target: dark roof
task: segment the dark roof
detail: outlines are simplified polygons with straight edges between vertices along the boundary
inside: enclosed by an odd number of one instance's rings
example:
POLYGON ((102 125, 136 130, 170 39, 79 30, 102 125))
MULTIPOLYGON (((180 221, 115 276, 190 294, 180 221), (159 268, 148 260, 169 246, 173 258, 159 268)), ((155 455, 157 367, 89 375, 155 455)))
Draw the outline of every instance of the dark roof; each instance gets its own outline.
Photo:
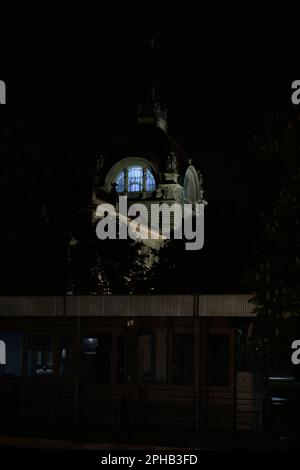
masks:
POLYGON ((187 158, 183 150, 176 140, 154 125, 144 124, 139 124, 133 132, 124 138, 112 148, 110 152, 105 157, 105 168, 107 171, 116 163, 122 159, 129 157, 140 157, 145 158, 154 163, 158 170, 162 172, 165 168, 168 156, 172 152, 174 152, 177 158, 177 165, 178 173, 180 174, 184 172, 187 166, 187 158))

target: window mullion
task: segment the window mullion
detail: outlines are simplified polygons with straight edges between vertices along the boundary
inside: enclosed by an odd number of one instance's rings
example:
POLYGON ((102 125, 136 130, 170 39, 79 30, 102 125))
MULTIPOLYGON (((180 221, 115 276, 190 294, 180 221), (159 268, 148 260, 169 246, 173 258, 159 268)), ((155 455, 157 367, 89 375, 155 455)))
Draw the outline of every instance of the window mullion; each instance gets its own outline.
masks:
POLYGON ((124 170, 124 191, 127 192, 128 192, 128 170, 126 167, 124 170))
POLYGON ((147 178, 147 169, 145 168, 143 168, 143 192, 146 192, 147 178))

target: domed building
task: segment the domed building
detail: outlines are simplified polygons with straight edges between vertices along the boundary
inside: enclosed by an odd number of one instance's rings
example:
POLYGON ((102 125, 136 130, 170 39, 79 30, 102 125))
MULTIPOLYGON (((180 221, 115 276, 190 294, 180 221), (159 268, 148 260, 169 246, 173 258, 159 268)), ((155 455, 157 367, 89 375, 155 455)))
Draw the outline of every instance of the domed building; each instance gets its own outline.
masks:
POLYGON ((155 90, 153 87, 150 99, 140 105, 137 114, 137 124, 132 133, 124 138, 114 146, 108 154, 100 157, 97 162, 97 169, 94 183, 93 202, 96 207, 104 202, 116 203, 119 196, 127 196, 129 206, 134 203, 143 203, 147 208, 151 204, 160 204, 165 203, 170 206, 175 203, 179 203, 182 207, 184 203, 197 204, 206 204, 203 198, 202 175, 195 167, 178 142, 168 134, 167 112, 161 106, 156 97, 155 90))

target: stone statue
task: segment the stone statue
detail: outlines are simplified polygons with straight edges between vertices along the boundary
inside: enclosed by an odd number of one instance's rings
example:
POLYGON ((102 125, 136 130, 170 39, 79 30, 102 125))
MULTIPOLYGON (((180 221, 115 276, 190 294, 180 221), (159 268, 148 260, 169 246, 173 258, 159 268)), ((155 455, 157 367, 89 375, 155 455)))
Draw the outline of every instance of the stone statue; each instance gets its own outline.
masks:
POLYGON ((203 183, 203 175, 202 175, 200 170, 197 171, 198 175, 199 183, 201 189, 202 189, 203 183))
POLYGON ((103 167, 104 163, 104 159, 103 155, 101 155, 97 158, 96 165, 96 170, 98 174, 100 170, 103 167))
POLYGON ((111 182, 111 193, 114 195, 118 194, 117 193, 117 185, 118 187, 117 183, 113 182, 112 184, 111 182))
POLYGON ((167 166, 166 171, 169 172, 176 172, 177 170, 177 161, 176 156, 174 152, 170 152, 172 153, 167 157, 167 166))

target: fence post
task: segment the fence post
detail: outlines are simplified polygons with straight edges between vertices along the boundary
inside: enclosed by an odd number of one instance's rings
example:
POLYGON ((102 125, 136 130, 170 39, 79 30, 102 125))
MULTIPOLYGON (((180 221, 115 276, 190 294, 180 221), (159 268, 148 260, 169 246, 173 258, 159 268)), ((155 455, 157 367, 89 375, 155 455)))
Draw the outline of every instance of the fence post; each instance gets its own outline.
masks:
POLYGON ((200 421, 200 366, 201 368, 200 361, 200 339, 199 322, 199 318, 195 318, 194 321, 194 365, 195 369, 194 374, 194 381, 195 405, 194 403, 195 409, 195 429, 199 431, 200 421))
POLYGON ((131 416, 131 398, 128 394, 123 394, 121 397, 121 406, 120 421, 120 425, 121 431, 126 435, 128 431, 130 426, 131 416))
POLYGON ((80 367, 81 345, 81 319, 78 315, 76 318, 76 328, 75 351, 76 355, 75 374, 74 389, 73 412, 73 419, 74 423, 78 423, 80 419, 80 367))

